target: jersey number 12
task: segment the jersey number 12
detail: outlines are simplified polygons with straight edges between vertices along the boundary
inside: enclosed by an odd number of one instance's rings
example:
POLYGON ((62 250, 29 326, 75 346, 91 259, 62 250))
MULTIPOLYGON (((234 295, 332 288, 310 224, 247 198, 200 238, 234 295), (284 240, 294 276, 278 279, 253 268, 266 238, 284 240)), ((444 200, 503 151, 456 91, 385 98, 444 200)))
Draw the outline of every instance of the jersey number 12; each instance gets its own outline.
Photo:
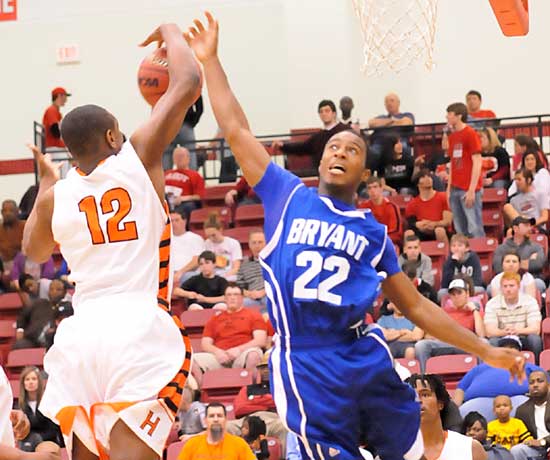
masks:
MULTIPOLYGON (((110 243, 134 240, 138 238, 136 221, 122 222, 131 210, 132 202, 129 193, 124 188, 114 188, 105 192, 101 198, 100 203, 101 211, 103 215, 115 212, 113 216, 107 219, 106 224, 107 236, 110 243), (114 202, 118 203, 116 213, 113 205, 114 202)), ((88 228, 90 232, 91 240, 94 245, 103 244, 106 242, 104 232, 100 225, 98 205, 94 196, 90 195, 82 199, 79 203, 79 210, 85 213, 88 228)))
POLYGON ((294 297, 302 299, 316 299, 336 305, 341 305, 342 297, 336 294, 330 291, 343 282, 347 280, 350 270, 350 265, 347 259, 343 257, 332 255, 324 259, 320 253, 313 251, 303 251, 296 257, 296 265, 299 267, 309 267, 294 281, 294 297), (319 283, 317 287, 306 287, 310 282, 320 274, 323 269, 334 273, 319 283))

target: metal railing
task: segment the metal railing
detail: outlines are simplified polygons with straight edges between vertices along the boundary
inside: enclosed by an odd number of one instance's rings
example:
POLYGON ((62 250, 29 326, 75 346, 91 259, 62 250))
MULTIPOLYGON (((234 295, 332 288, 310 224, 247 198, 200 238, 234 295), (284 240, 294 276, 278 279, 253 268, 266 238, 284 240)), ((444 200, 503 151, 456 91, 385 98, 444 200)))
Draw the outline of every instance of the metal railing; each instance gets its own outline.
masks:
MULTIPOLYGON (((183 143, 182 146, 187 148, 191 154, 197 156, 199 171, 208 183, 217 182, 233 182, 239 178, 241 173, 227 142, 224 138, 214 138, 212 139, 202 139, 183 143)), ((506 140, 511 140, 520 133, 529 135, 537 140, 544 152, 550 151, 550 114, 540 114, 536 115, 506 117, 495 119, 476 120, 468 123, 477 129, 487 125, 496 129, 500 137, 506 140)), ((408 130, 407 134, 414 156, 438 154, 442 152, 441 144, 445 123, 444 122, 419 124, 399 128, 408 130)), ((271 141, 284 139, 292 141, 303 140, 316 131, 316 129, 293 130, 289 133, 255 136, 264 145, 275 161, 283 166, 287 165, 289 155, 271 151, 271 141)), ((40 123, 34 122, 33 128, 34 142, 40 146, 44 146, 44 136, 43 127, 40 123)), ((69 161, 70 157, 66 149, 47 149, 55 154, 55 161, 69 161)), ((396 128, 376 128, 377 134, 396 132, 396 128)), ((365 128, 360 131, 367 138, 376 130, 365 128)))

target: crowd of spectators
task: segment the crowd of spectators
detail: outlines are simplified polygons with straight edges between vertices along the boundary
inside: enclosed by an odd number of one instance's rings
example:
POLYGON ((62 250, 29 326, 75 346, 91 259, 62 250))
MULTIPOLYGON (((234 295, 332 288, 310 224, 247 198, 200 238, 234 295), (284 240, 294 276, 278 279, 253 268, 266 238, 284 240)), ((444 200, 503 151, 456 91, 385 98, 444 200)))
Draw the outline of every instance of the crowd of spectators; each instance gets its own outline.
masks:
MULTIPOLYGON (((458 323, 496 346, 507 346, 532 352, 535 364, 527 363, 528 382, 510 382, 507 373, 480 363, 463 377, 451 398, 437 376, 415 375, 409 379, 423 406, 422 425, 442 434, 463 420, 463 434, 478 441, 452 441, 472 449, 472 457, 510 459, 542 458, 550 438, 550 416, 545 417, 549 377, 538 364, 543 345, 541 332, 548 273, 548 254, 533 236, 547 235, 550 200, 550 178, 546 158, 537 143, 527 135, 516 135, 514 157, 506 151, 493 111, 481 108, 481 94, 470 90, 464 103, 449 104, 441 151, 428 158, 414 155, 414 114, 401 110, 399 95, 390 92, 384 99, 386 112, 368 121, 370 131, 368 164, 356 206, 370 211, 385 225, 399 255, 400 266, 421 293, 436 302, 458 323), (485 188, 503 189, 509 198, 501 210, 505 220, 504 236, 486 263, 472 248, 472 239, 484 237, 482 194, 485 188), (425 242, 439 243, 448 254, 437 262, 422 250, 425 242), (454 423, 447 420, 452 410, 454 423)), ((165 155, 166 194, 173 229, 171 259, 174 298, 184 299, 186 310, 217 310, 204 327, 189 383, 185 389, 172 440, 187 441, 179 459, 198 458, 215 444, 221 459, 228 449, 239 458, 266 458, 266 438, 277 437, 289 458, 299 458, 295 440, 288 434, 276 411, 270 388, 267 359, 274 331, 266 314, 266 294, 259 256, 266 243, 262 228, 248 227, 248 242, 226 235, 234 220, 223 221, 217 209, 207 215, 201 230, 190 226, 194 211, 208 207, 205 198, 205 178, 199 173, 192 130, 202 112, 202 100, 191 110, 180 134, 182 145, 176 139, 165 155), (226 407, 217 403, 205 404, 198 400, 204 373, 218 368, 241 368, 253 375, 253 383, 242 388, 233 402, 234 420, 228 420, 226 407)), ((2 223, 0 227, 0 267, 2 274, 0 289, 20 292, 24 305, 17 320, 13 348, 50 347, 59 322, 72 314, 70 298, 73 287, 67 279, 68 268, 60 255, 38 266, 21 254, 21 240, 29 203, 19 207, 14 200, 2 202, 2 223)), ((378 322, 394 357, 417 361, 423 374, 431 357, 464 353, 428 335, 402 315, 396 305, 380 297, 381 310, 372 310, 367 320, 378 322)), ((272 142, 272 152, 308 156, 312 159, 311 175, 315 176, 324 147, 331 135, 345 129, 359 129, 359 120, 352 118, 353 101, 347 96, 340 100, 341 119, 333 102, 325 99, 317 107, 322 129, 301 142, 272 142)), ((40 440, 63 442, 37 409, 43 387, 42 374, 33 368, 22 375, 20 405, 36 428, 21 446, 32 450, 40 440)), ((221 199, 233 217, 236 208, 261 202, 243 177, 221 199)))

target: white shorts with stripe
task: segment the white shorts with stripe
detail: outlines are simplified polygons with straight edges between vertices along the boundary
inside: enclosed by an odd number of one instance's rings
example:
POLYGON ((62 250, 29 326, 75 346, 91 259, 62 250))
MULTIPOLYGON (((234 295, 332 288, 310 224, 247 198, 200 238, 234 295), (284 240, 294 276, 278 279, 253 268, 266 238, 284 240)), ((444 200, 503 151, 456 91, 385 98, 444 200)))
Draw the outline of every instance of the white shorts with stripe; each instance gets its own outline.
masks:
POLYGON ((14 447, 15 443, 10 416, 13 404, 13 397, 11 387, 3 368, 0 365, 0 444, 14 447))
POLYGON ((91 452, 104 458, 108 457, 110 430, 120 418, 135 434, 155 451, 161 455, 174 418, 173 413, 159 397, 159 393, 179 372, 186 357, 186 351, 179 328, 167 312, 158 307, 156 298, 145 293, 127 293, 85 301, 75 307, 75 315, 63 321, 58 328, 53 346, 46 355, 44 364, 49 376, 48 384, 40 406, 42 412, 61 426, 68 452, 72 451, 72 434, 76 435, 91 452))

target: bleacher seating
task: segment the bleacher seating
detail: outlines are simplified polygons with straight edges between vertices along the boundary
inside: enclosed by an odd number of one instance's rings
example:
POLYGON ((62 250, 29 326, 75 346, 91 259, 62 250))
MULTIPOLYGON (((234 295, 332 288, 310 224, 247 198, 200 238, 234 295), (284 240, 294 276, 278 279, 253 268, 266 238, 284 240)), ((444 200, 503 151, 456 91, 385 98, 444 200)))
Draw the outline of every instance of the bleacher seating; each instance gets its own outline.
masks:
POLYGON ((264 212, 262 204, 251 204, 237 207, 234 220, 235 222, 235 227, 241 227, 246 226, 250 227, 257 226, 263 226, 264 220, 264 212))
POLYGON ((22 309, 23 305, 20 295, 17 293, 5 293, 0 295, 0 318, 4 320, 12 319, 15 320, 20 310, 22 309))
POLYGON ((420 373, 420 365, 418 361, 416 359, 412 360, 407 359, 403 358, 398 358, 400 359, 396 359, 397 362, 411 372, 411 374, 415 374, 420 373))
POLYGON ((180 441, 171 444, 167 447, 166 460, 177 460, 179 454, 183 448, 185 444, 185 442, 184 441, 180 441))
POLYGON ((446 384, 448 390, 452 390, 456 389, 458 383, 467 372, 477 365, 477 361, 474 356, 465 354, 459 354, 455 355, 445 355, 432 357, 427 360, 426 365, 426 373, 439 374, 446 384))
POLYGON ((487 236, 499 240, 502 238, 504 225, 504 220, 503 215, 501 210, 495 209, 482 209, 482 216, 483 226, 487 236))
POLYGON ((492 264, 493 254, 499 244, 498 240, 493 237, 479 237, 475 238, 470 238, 469 241, 471 251, 475 252, 479 256, 482 272, 483 281, 486 285, 492 280, 493 276, 492 264))
POLYGON ((216 314, 216 310, 210 309, 201 310, 187 311, 183 312, 180 317, 182 323, 185 327, 189 337, 192 338, 201 338, 204 327, 209 318, 216 314))
POLYGON ((14 380, 18 379, 24 367, 29 366, 35 366, 43 369, 43 361, 45 353, 45 348, 29 348, 27 349, 21 349, 13 350, 9 352, 5 367, 9 378, 14 380))
POLYGON ((231 220, 231 210, 226 207, 210 207, 208 208, 202 208, 194 210, 191 212, 189 220, 189 229, 192 231, 203 230, 204 223, 208 217, 209 214, 213 212, 217 212, 224 227, 224 228, 228 228, 231 220))
POLYGON ((205 372, 202 379, 201 392, 201 401, 206 402, 211 401, 232 402, 242 387, 252 384, 253 379, 252 373, 245 369, 239 368, 222 368, 220 369, 210 370, 205 372))
POLYGON ((405 195, 397 194, 395 195, 391 195, 388 197, 389 201, 393 203, 398 207, 403 218, 402 220, 405 221, 404 217, 407 204, 411 201, 413 197, 410 195, 405 195))
POLYGON ((437 241, 423 241, 420 243, 421 247, 421 252, 430 257, 432 261, 432 272, 434 276, 434 288, 439 289, 441 283, 442 271, 444 263, 449 255, 449 246, 443 242, 437 241))
POLYGON ((550 349, 550 317, 547 316, 547 317, 543 319, 541 327, 542 338, 543 342, 543 347, 545 350, 550 349))
POLYGON ((550 371, 550 349, 544 349, 541 353, 539 357, 540 367, 547 371, 550 371))
POLYGON ((482 204, 483 210, 488 209, 501 211, 503 206, 507 199, 507 190, 500 188, 483 188, 482 204))
POLYGON ((15 327, 16 325, 14 320, 6 320, 2 319, 0 322, 0 364, 4 363, 10 350, 12 346, 15 341, 15 327))
POLYGON ((202 200, 204 207, 221 207, 225 206, 225 196, 227 192, 234 189, 236 184, 231 183, 229 184, 222 184, 210 187, 205 187, 205 194, 202 200))

